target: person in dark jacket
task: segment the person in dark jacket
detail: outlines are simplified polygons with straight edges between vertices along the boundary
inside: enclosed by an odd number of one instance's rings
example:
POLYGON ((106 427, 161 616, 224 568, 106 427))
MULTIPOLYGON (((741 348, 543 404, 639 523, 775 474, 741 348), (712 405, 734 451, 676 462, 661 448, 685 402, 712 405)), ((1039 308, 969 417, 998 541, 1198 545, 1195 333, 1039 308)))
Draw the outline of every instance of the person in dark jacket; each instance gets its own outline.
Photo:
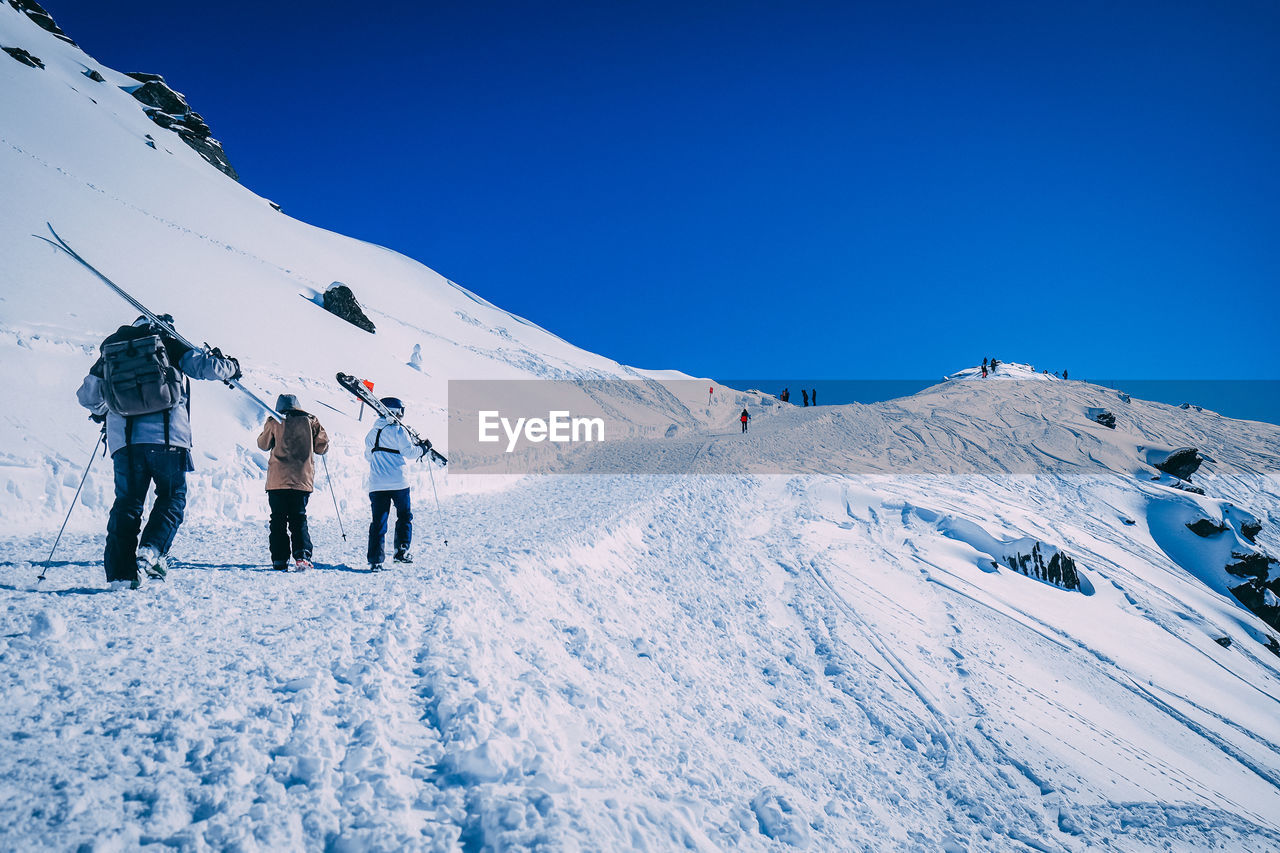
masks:
MULTIPOLYGON (((129 326, 122 326, 102 342, 103 356, 96 361, 77 392, 77 399, 99 423, 105 420, 108 448, 113 461, 115 497, 109 516, 104 555, 105 576, 113 588, 139 588, 143 575, 163 580, 168 570, 167 555, 185 514, 187 472, 191 471, 190 378, 205 380, 231 380, 241 376, 238 361, 216 350, 188 348, 144 315, 129 326), (180 391, 173 405, 161 411, 127 416, 113 409, 110 400, 115 399, 105 372, 105 351, 109 345, 149 339, 158 335, 180 391), (155 483, 155 502, 144 528, 142 516, 148 492, 155 483)), ((172 328, 171 315, 158 315, 172 328)))
POLYGON ((802 396, 803 406, 805 407, 809 406, 809 395, 807 389, 802 389, 802 396))
POLYGON ((311 568, 312 544, 309 534, 306 513, 307 504, 314 487, 314 455, 325 455, 329 446, 328 436, 317 418, 301 409, 295 395, 282 393, 277 400, 275 409, 285 417, 283 423, 269 416, 257 440, 258 448, 270 452, 267 472, 266 489, 270 508, 269 545, 273 567, 277 570, 288 570, 290 554, 293 558, 292 568, 295 572, 311 568))
POLYGON ((817 399, 816 388, 810 390, 811 405, 816 406, 817 404, 817 399))
POLYGON ((748 424, 751 417, 745 406, 740 415, 741 429, 742 433, 746 433, 748 430, 748 424))

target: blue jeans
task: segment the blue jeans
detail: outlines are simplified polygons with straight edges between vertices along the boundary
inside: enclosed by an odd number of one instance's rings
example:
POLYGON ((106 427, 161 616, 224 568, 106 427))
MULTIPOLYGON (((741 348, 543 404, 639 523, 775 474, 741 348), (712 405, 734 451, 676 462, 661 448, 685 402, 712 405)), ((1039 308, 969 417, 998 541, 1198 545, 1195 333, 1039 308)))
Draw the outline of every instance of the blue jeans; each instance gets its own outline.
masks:
POLYGON ((410 548, 412 533, 412 514, 410 506, 410 488, 397 490, 379 491, 370 492, 372 519, 369 530, 368 549, 368 561, 371 565, 384 562, 384 542, 391 505, 394 504, 396 512, 396 522, 394 534, 394 546, 397 551, 410 548))
POLYGON ((161 555, 167 554, 184 516, 186 497, 185 476, 189 466, 186 448, 147 444, 123 447, 113 454, 115 498, 109 517, 104 558, 107 580, 137 580, 136 550, 139 545, 152 547, 161 555), (148 491, 154 481, 156 500, 139 541, 141 518, 148 491))

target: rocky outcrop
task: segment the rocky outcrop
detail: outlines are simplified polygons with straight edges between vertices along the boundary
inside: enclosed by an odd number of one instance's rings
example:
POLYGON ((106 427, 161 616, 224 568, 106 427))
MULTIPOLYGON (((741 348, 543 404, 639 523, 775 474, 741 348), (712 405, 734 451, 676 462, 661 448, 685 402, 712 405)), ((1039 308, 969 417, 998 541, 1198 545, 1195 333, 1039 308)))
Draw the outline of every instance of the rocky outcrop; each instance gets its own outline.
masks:
POLYGON ((341 282, 333 282, 323 294, 323 305, 324 309, 357 327, 370 333, 376 333, 376 327, 363 311, 350 288, 341 282))
POLYGON ((130 94, 141 103, 146 114, 154 123, 177 134, 180 139, 213 166, 235 180, 239 180, 237 172, 228 160, 220 142, 212 137, 210 128, 200 114, 191 109, 184 96, 172 89, 160 75, 137 72, 127 74, 142 85, 127 88, 130 94))
POLYGON ((1205 538, 1211 537, 1224 532, 1228 529, 1226 525, 1207 518, 1201 518, 1194 522, 1186 524, 1186 527, 1198 536, 1205 538))
POLYGON ((78 46, 56 23, 46 10, 38 3, 33 0, 8 0, 10 6, 16 10, 24 14, 43 29, 71 45, 78 46))
POLYGON ((1005 560, 1010 568, 1027 576, 1070 590, 1077 590, 1081 587, 1075 561, 1064 553, 1054 551, 1047 562, 1044 560, 1040 542, 1033 544, 1030 554, 1016 553, 1005 556, 1005 560))
POLYGON ((1154 467, 1174 477, 1184 480, 1189 479, 1205 460, 1194 447, 1183 447, 1171 451, 1163 460, 1154 462, 1154 467))
POLYGON ((105 82, 105 78, 95 69, 87 69, 82 73, 87 77, 95 82, 105 82))
POLYGON ((1235 587, 1230 590, 1240 603, 1271 627, 1280 629, 1280 600, 1275 593, 1274 584, 1268 584, 1256 579, 1249 582, 1235 587))
POLYGON ((1231 556, 1235 562, 1227 564, 1224 568, 1228 573, 1240 577, 1252 577, 1263 583, 1268 580, 1271 565, 1277 561, 1273 558, 1265 554, 1257 552, 1246 554, 1233 552, 1231 556))
POLYGON ((1090 419, 1099 424, 1110 429, 1116 429, 1116 416, 1108 410, 1102 408, 1090 407, 1087 413, 1090 419))
POLYGON ((1262 526, 1261 522, 1251 521, 1246 521, 1241 524, 1240 531, 1242 536, 1250 542, 1255 542, 1257 535, 1261 532, 1262 526))
POLYGON ((15 47, 0 47, 0 49, 17 61, 32 68, 44 69, 44 62, 24 49, 15 47))

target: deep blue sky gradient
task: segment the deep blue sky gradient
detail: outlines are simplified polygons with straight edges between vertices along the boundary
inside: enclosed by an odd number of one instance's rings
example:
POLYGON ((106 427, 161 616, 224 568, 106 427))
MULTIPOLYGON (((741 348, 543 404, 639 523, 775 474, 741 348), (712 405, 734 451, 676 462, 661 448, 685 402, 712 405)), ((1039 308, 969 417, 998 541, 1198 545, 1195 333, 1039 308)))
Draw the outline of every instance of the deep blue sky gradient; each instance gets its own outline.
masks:
POLYGON ((394 248, 577 344, 634 365, 712 376, 935 377, 992 356, 1086 376, 1280 378, 1280 295, 1280 5, 1271 0, 1033 3, 876 2, 290 3, 125 4, 48 0, 48 11, 90 54, 116 70, 161 72, 205 116, 247 185, 305 221, 394 248))

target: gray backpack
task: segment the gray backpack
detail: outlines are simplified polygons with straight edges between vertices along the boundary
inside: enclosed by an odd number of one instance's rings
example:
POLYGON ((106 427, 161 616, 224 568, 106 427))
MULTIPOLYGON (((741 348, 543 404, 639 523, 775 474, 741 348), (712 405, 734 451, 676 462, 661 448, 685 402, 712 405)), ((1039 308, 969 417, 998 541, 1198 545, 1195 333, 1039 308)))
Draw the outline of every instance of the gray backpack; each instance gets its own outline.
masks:
POLYGON ((127 417, 169 411, 182 400, 184 377, 179 369, 170 364, 167 350, 161 337, 155 333, 133 339, 105 343, 102 350, 104 374, 104 395, 108 408, 116 414, 127 417))

